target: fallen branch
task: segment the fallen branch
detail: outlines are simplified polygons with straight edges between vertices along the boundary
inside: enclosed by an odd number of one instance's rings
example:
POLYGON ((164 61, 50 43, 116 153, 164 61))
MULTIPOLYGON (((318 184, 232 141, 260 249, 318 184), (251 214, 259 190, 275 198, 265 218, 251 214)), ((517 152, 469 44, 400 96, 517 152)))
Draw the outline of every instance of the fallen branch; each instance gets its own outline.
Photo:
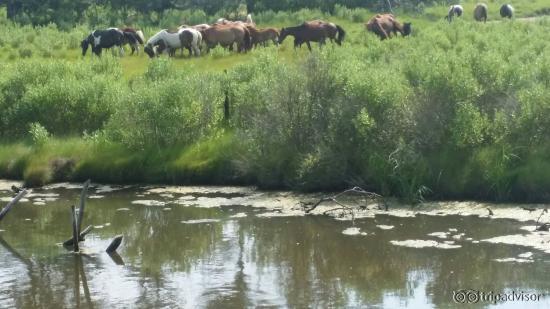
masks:
POLYGON ((122 243, 123 235, 117 235, 112 241, 110 245, 107 247, 106 251, 107 253, 111 253, 116 252, 116 251, 121 244, 122 243))
POLYGON ((78 214, 77 227, 77 231, 80 236, 80 234, 81 228, 84 215, 85 201, 87 192, 91 181, 87 180, 84 184, 81 192, 80 199, 78 214))
MULTIPOLYGON (((352 209, 353 207, 343 204, 337 200, 339 198, 350 193, 359 194, 363 197, 365 201, 365 205, 359 207, 365 210, 368 205, 368 200, 370 199, 374 200, 375 199, 382 199, 382 203, 384 204, 384 208, 387 212, 388 206, 383 199, 383 197, 375 193, 366 191, 359 187, 354 187, 344 191, 332 196, 323 197, 319 201, 315 203, 309 208, 305 209, 305 213, 309 213, 315 209, 321 204, 327 202, 333 202, 347 209, 352 209)), ((311 204, 302 203, 302 207, 304 208, 311 204)), ((378 209, 382 209, 380 206, 380 204, 378 209)))
POLYGON ((24 189, 20 191, 0 212, 0 221, 4 218, 14 205, 18 202, 27 194, 27 190, 25 189, 24 189))
POLYGON ((71 219, 72 223, 73 241, 73 252, 79 252, 78 233, 76 212, 75 210, 75 206, 73 205, 71 205, 71 219))
MULTIPOLYGON (((86 227, 79 235, 78 240, 79 242, 84 241, 86 236, 93 230, 93 226, 89 225, 91 226, 86 227)), ((68 247, 74 246, 73 245, 74 242, 73 238, 71 238, 63 242, 63 246, 68 247)))
POLYGON ((539 226, 539 222, 542 216, 546 213, 548 213, 548 209, 546 208, 542 210, 540 215, 539 216, 537 220, 536 225, 535 231, 550 231, 550 223, 546 223, 542 224, 539 226))

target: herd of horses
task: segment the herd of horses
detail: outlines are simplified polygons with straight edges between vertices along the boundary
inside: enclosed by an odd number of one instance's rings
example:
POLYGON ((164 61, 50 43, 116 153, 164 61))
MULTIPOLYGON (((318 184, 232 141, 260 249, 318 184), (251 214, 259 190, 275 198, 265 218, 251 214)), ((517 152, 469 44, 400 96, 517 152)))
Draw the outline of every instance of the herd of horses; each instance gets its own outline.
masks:
MULTIPOLYGON (((94 54, 101 55, 102 49, 119 48, 120 56, 124 54, 123 46, 127 44, 132 48, 132 54, 139 53, 140 45, 144 45, 143 51, 151 58, 155 57, 167 52, 169 56, 174 56, 179 48, 182 54, 186 48, 191 56, 200 56, 202 51, 207 53, 218 45, 231 51, 246 52, 259 46, 265 46, 271 42, 276 45, 280 44, 289 36, 294 37, 294 48, 299 48, 305 43, 311 52, 311 42, 316 42, 322 47, 328 41, 341 45, 346 35, 346 31, 339 25, 321 20, 307 21, 297 26, 281 28, 281 30, 274 28, 258 28, 249 13, 245 21, 232 21, 222 18, 218 20, 213 24, 183 25, 172 31, 164 29, 155 34, 146 42, 142 31, 131 28, 109 28, 105 30, 94 30, 81 43, 82 55, 85 55, 90 45, 94 54)), ((403 36, 408 36, 412 30, 411 22, 400 23, 393 14, 377 14, 365 23, 366 30, 373 33, 383 40, 399 33, 403 36)), ((486 22, 488 9, 487 4, 478 4, 474 9, 474 20, 486 22)), ((451 22, 453 18, 462 16, 464 9, 459 5, 451 5, 445 19, 451 22)), ((500 10, 500 15, 504 18, 513 18, 514 8, 508 4, 503 4, 500 10)))
MULTIPOLYGON (((473 13, 474 19, 477 21, 487 22, 488 11, 488 7, 485 3, 480 3, 475 6, 473 13)), ((464 9, 461 5, 451 5, 449 9, 448 13, 445 19, 451 22, 454 17, 461 17, 463 13, 464 9)), ((511 19, 514 14, 514 8, 509 4, 503 4, 500 9, 500 14, 502 18, 507 18, 511 19)))

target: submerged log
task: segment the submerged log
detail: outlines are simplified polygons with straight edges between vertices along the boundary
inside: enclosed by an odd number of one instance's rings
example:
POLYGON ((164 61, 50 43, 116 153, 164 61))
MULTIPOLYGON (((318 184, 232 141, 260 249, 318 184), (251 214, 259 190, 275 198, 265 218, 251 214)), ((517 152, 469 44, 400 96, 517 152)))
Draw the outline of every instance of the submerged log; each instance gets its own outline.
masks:
POLYGON ((0 221, 4 218, 14 205, 27 194, 27 190, 25 189, 23 189, 3 208, 0 212, 0 221))
POLYGON ((73 251, 75 252, 79 252, 78 233, 76 212, 75 210, 75 206, 73 204, 71 207, 71 219, 72 223, 73 239, 73 251))
MULTIPOLYGON (((86 227, 79 235, 78 241, 80 242, 85 240, 86 235, 90 233, 93 229, 93 226, 89 225, 91 226, 86 227)), ((63 242, 63 246, 68 247, 74 246, 73 245, 74 241, 73 238, 71 238, 63 242)))
POLYGON ((117 235, 112 241, 110 245, 107 247, 106 252, 109 253, 115 252, 121 244, 122 243, 123 235, 117 235))

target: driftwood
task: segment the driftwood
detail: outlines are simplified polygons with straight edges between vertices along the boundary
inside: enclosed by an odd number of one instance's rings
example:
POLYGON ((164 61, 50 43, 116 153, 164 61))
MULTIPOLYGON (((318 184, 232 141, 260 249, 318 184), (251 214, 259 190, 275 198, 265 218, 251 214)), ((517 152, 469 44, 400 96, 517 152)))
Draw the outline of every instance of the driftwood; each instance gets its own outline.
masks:
POLYGON ((353 187, 353 188, 346 190, 335 195, 321 198, 317 203, 311 204, 302 203, 303 207, 305 208, 310 205, 312 205, 311 207, 306 209, 305 212, 309 213, 315 209, 321 204, 325 202, 333 202, 343 207, 337 209, 352 209, 353 207, 344 204, 338 201, 338 198, 348 194, 359 194, 364 198, 365 204, 360 206, 361 209, 365 209, 368 205, 368 199, 382 199, 383 204, 386 211, 388 210, 388 205, 383 201, 383 197, 375 193, 370 192, 366 191, 359 187, 353 187))
MULTIPOLYGON (((88 234, 93 230, 93 226, 89 225, 91 226, 86 227, 82 232, 80 232, 78 239, 79 242, 84 241, 87 234, 88 234)), ((68 247, 73 246, 74 241, 73 238, 71 238, 63 242, 63 246, 68 247)))
POLYGON ((83 188, 81 192, 80 199, 78 214, 77 226, 78 230, 78 235, 80 235, 81 228, 84 215, 85 201, 87 192, 91 181, 87 180, 84 184, 83 188))
POLYGON ((111 253, 116 252, 116 251, 121 244, 122 243, 123 235, 117 235, 112 241, 110 245, 107 247, 106 251, 107 253, 111 253))
POLYGON ((378 206, 379 209, 383 209, 388 210, 388 206, 383 197, 375 193, 366 191, 359 187, 354 187, 344 191, 332 196, 328 196, 321 198, 317 203, 311 203, 307 204, 302 202, 302 206, 305 210, 306 214, 311 212, 323 203, 327 202, 331 202, 341 206, 337 208, 333 208, 323 212, 323 215, 327 215, 328 213, 338 211, 342 211, 341 216, 345 215, 346 212, 351 216, 352 224, 354 224, 355 216, 355 211, 358 208, 364 210, 368 207, 369 200, 374 200, 378 199, 382 200, 382 204, 384 205, 384 208, 381 208, 380 203, 378 206), (357 206, 348 205, 338 200, 338 199, 351 194, 359 195, 363 199, 364 203, 357 206))
POLYGON ((78 236, 77 219, 75 211, 75 206, 73 205, 71 205, 71 220, 72 224, 73 242, 73 251, 75 252, 79 252, 79 247, 78 236))
POLYGON ((68 247, 73 247, 73 252, 79 252, 79 247, 78 242, 85 240, 85 236, 92 231, 93 227, 89 226, 82 231, 81 229, 84 216, 85 204, 86 197, 88 189, 90 185, 90 180, 87 180, 84 184, 81 193, 79 203, 79 207, 76 211, 75 206, 71 206, 71 211, 72 215, 71 219, 73 230, 72 237, 64 242, 63 241, 63 246, 68 247))
POLYGON ((3 208, 0 212, 0 221, 4 218, 14 205, 27 194, 27 190, 25 189, 23 189, 3 208))

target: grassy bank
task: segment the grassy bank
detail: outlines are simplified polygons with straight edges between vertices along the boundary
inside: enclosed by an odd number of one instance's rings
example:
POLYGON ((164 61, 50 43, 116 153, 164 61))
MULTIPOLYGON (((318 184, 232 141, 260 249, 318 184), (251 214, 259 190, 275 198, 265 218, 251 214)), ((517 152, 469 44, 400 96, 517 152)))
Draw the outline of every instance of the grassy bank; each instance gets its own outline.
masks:
MULTIPOLYGON (((468 17, 450 24, 432 16, 440 16, 441 7, 427 9, 427 18, 411 17, 417 29, 411 37, 382 41, 364 32, 360 22, 365 11, 341 11, 329 19, 342 24, 349 31, 344 46, 294 52, 288 40, 283 46, 260 49, 242 56, 219 51, 198 59, 147 59, 143 57, 124 57, 80 58, 73 41, 81 36, 82 28, 59 33, 58 41, 67 53, 56 48, 54 56, 45 58, 33 50, 30 57, 14 61, 4 58, 0 63, 0 141, 0 177, 24 179, 30 186, 54 181, 91 179, 95 181, 122 183, 146 182, 190 184, 254 184, 269 188, 290 188, 304 190, 332 190, 352 185, 358 185, 385 195, 393 195, 415 200, 425 198, 533 201, 550 199, 547 189, 550 184, 550 121, 549 87, 550 71, 548 19, 533 22, 503 21, 481 24, 471 22, 468 17), (230 120, 224 120, 223 106, 226 95, 230 103, 230 120)), ((314 17, 318 12, 302 13, 291 18, 314 17)), ((58 30, 45 28, 44 36, 54 36, 58 30)), ((20 28, 8 28, 17 37, 20 28)), ((2 46, 13 50, 13 42, 2 46)), ((274 24, 284 21, 271 17, 274 24)))

